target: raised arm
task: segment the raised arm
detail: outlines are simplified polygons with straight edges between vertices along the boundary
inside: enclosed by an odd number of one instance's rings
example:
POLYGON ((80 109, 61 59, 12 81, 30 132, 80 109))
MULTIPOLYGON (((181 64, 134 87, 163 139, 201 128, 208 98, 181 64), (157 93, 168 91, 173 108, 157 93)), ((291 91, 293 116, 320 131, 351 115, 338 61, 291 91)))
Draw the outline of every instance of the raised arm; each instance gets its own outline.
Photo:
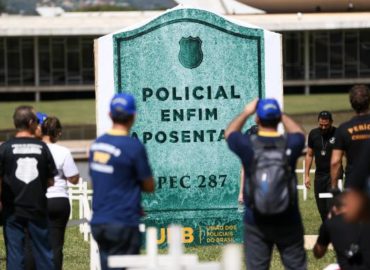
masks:
POLYGON ((241 171, 240 184, 240 188, 239 192, 238 201, 240 204, 244 203, 244 185, 245 181, 244 180, 245 176, 245 172, 243 167, 242 166, 241 171))
POLYGON ((311 185, 310 178, 310 172, 313 160, 313 149, 309 147, 307 147, 307 152, 305 158, 305 184, 306 188, 310 189, 311 185))
POLYGON ((283 114, 281 120, 284 127, 286 133, 302 133, 304 136, 305 132, 304 129, 292 119, 292 118, 285 114, 283 114))
POLYGON ((258 99, 256 99, 254 100, 248 104, 247 104, 242 113, 237 116, 237 117, 233 119, 225 131, 225 138, 227 139, 230 135, 232 133, 236 131, 241 131, 242 128, 249 117, 255 113, 257 104, 258 103, 258 99))

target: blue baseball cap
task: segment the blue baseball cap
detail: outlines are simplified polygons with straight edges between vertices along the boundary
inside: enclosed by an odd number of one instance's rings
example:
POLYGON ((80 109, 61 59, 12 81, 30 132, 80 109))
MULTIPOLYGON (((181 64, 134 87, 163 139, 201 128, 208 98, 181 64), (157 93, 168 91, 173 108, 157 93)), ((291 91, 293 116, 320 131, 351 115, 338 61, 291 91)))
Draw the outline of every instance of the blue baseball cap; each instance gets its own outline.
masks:
POLYGON ((117 116, 122 113, 124 113, 130 115, 134 115, 136 112, 136 106, 135 99, 131 94, 125 93, 118 93, 120 94, 115 94, 112 99, 110 105, 110 112, 112 116, 117 116))
POLYGON ((280 107, 276 99, 268 98, 266 99, 260 99, 257 105, 257 109, 256 112, 258 117, 263 120, 271 120, 280 118, 282 113, 281 112, 280 107))
POLYGON ((36 114, 38 122, 39 125, 43 124, 43 123, 46 119, 48 116, 47 114, 40 112, 36 112, 36 114))

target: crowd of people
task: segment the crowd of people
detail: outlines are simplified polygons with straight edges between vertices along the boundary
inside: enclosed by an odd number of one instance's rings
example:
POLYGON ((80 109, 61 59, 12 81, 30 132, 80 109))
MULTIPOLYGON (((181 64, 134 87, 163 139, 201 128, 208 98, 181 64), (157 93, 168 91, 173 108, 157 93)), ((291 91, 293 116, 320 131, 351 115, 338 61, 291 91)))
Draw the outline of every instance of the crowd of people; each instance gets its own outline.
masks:
MULTIPOLYGON (((239 157, 242 165, 241 190, 237 200, 244 205, 244 244, 247 270, 269 270, 274 246, 279 251, 285 269, 298 270, 308 269, 304 240, 304 228, 298 204, 296 165, 305 148, 306 137, 304 129, 290 117, 282 112, 276 99, 254 99, 226 128, 225 136, 229 149, 239 157), (247 121, 254 115, 256 124, 246 132, 242 132, 247 121), (280 124, 284 129, 284 135, 279 132, 280 124)), ((14 111, 13 120, 16 130, 15 136, 0 146, 0 188, 2 216, 6 250, 6 262, 8 270, 36 269, 40 270, 63 269, 63 254, 64 236, 70 212, 67 187, 67 181, 75 185, 79 180, 79 173, 69 149, 56 144, 62 133, 62 126, 58 118, 41 113, 29 106, 20 106, 14 111)), ((310 170, 315 162, 315 176, 313 182, 316 204, 322 223, 318 229, 319 235, 313 250, 315 258, 324 257, 330 243, 334 246, 340 270, 370 269, 370 116, 369 112, 370 94, 369 88, 364 85, 355 85, 350 91, 349 99, 356 116, 336 128, 333 124, 333 115, 328 111, 321 111, 317 116, 318 127, 310 131, 307 140, 304 181, 307 188, 311 188, 310 170), (333 199, 320 198, 320 193, 332 193, 333 199), (338 179, 345 179, 343 191, 338 186, 338 179)), ((93 215, 91 221, 91 232, 98 245, 102 270, 109 269, 107 256, 122 254, 139 254, 141 243, 139 225, 143 212, 141 205, 141 192, 154 192, 155 184, 145 147, 139 140, 130 136, 131 129, 135 122, 136 106, 134 97, 126 92, 113 96, 110 105, 110 117, 113 124, 111 130, 96 139, 91 145, 89 157, 89 168, 93 189, 93 215)))
MULTIPOLYGON (((42 270, 63 270, 63 253, 64 237, 71 209, 68 197, 68 183, 77 184, 80 178, 78 169, 69 150, 57 143, 62 133, 62 125, 58 118, 37 111, 31 106, 20 106, 14 111, 13 120, 16 131, 15 137, 0 145, 0 183, 1 209, 6 250, 6 269, 11 270, 42 270)), ((144 145, 138 140, 129 136, 130 130, 134 123, 136 111, 136 105, 133 96, 126 94, 119 94, 112 98, 110 116, 113 123, 112 129, 92 143, 90 151, 90 173, 94 190, 93 207, 93 216, 91 222, 91 232, 98 244, 102 269, 108 269, 107 262, 108 255, 117 254, 139 254, 141 245, 141 237, 138 227, 143 212, 141 206, 141 191, 154 192, 154 181, 144 145)))

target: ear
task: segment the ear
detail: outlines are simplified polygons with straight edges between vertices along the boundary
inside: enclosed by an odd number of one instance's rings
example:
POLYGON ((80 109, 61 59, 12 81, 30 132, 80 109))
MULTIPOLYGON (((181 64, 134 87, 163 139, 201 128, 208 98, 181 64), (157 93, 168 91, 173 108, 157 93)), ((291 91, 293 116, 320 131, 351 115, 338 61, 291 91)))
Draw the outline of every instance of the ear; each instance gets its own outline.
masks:
POLYGON ((260 125, 260 120, 258 116, 256 114, 255 119, 255 123, 258 125, 260 125))
POLYGON ((32 119, 30 119, 28 123, 29 128, 30 127, 34 124, 38 122, 37 121, 32 119))
POLYGON ((335 206, 333 206, 332 211, 334 214, 334 215, 338 215, 340 212, 340 210, 335 206))
POLYGON ((136 114, 132 115, 132 116, 131 120, 127 123, 130 127, 130 128, 134 125, 136 118, 136 114))

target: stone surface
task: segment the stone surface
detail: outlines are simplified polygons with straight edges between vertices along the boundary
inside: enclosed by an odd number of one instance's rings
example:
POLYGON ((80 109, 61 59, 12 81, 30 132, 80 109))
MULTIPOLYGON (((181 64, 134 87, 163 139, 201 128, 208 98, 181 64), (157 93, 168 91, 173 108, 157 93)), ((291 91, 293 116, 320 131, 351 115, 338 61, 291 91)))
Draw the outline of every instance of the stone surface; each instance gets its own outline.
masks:
MULTIPOLYGON (((156 193, 143 197, 143 204, 146 211, 145 223, 161 228, 158 243, 166 245, 166 226, 171 223, 184 225, 184 242, 189 245, 220 244, 242 241, 242 215, 238 210, 237 198, 239 193, 240 171, 240 164, 237 158, 228 150, 223 133, 226 126, 243 108, 245 104, 257 97, 264 97, 266 93, 265 68, 265 30, 238 25, 210 12, 194 9, 174 9, 138 28, 118 32, 100 41, 98 52, 111 56, 101 47, 112 46, 113 69, 107 66, 110 61, 99 55, 99 67, 97 98, 102 97, 98 102, 98 110, 102 110, 100 101, 107 98, 100 88, 109 84, 108 78, 114 78, 114 88, 116 92, 130 92, 136 96, 138 108, 138 116, 132 135, 137 137, 146 145, 156 180, 156 193)), ((271 59, 271 63, 279 75, 279 63, 271 59)), ((281 85, 275 85, 279 96, 281 93, 281 85)), ((98 131, 104 124, 99 124, 103 120, 98 117, 98 131)), ((281 47, 276 47, 278 55, 281 47)), ((252 124, 252 118, 246 127, 252 124)))

